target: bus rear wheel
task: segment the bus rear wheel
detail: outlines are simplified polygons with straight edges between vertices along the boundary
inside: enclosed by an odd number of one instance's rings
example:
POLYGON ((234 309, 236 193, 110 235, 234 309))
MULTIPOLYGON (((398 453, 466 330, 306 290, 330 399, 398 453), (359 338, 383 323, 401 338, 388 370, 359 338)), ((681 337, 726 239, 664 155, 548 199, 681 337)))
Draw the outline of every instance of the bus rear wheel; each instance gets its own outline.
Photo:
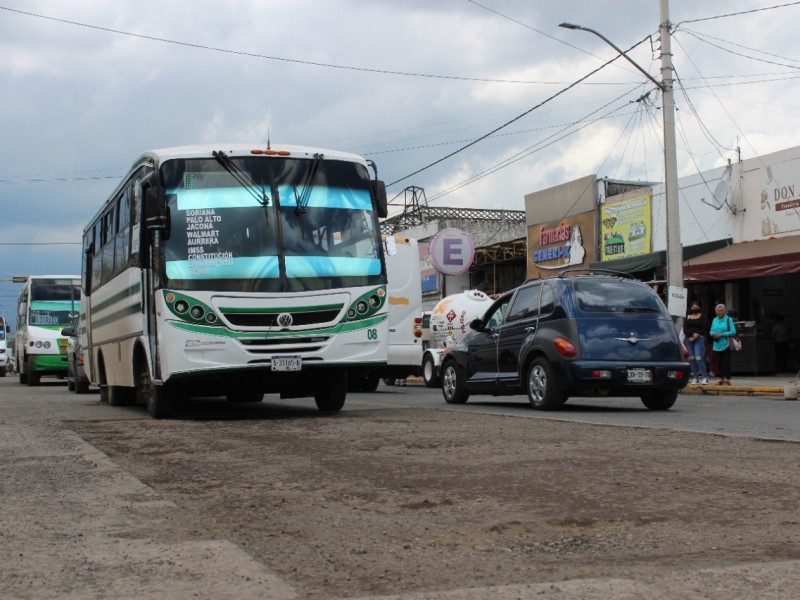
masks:
POLYGON ((343 371, 330 373, 327 377, 320 377, 315 384, 314 389, 314 396, 317 407, 320 411, 331 412, 339 411, 344 405, 346 399, 347 389, 347 373, 343 371))

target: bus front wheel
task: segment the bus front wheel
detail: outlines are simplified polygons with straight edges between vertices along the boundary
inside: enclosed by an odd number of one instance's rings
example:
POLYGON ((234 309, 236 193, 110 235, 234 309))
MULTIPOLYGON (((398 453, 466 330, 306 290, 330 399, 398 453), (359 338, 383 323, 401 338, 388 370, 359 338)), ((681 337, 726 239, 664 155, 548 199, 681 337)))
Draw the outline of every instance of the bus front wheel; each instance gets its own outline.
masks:
POLYGON ((317 407, 320 411, 331 412, 339 411, 344 405, 346 399, 347 389, 347 373, 343 371, 330 373, 327 377, 320 377, 314 387, 314 396, 317 407))
POLYGON ((30 386, 38 386, 41 378, 41 374, 35 370, 35 358, 29 356, 27 366, 27 384, 30 386))
POLYGON ((139 373, 139 384, 136 389, 137 399, 137 403, 141 403, 146 404, 148 412, 152 418, 158 419, 169 418, 173 412, 174 400, 174 391, 164 385, 156 385, 152 380, 146 365, 141 365, 139 373))

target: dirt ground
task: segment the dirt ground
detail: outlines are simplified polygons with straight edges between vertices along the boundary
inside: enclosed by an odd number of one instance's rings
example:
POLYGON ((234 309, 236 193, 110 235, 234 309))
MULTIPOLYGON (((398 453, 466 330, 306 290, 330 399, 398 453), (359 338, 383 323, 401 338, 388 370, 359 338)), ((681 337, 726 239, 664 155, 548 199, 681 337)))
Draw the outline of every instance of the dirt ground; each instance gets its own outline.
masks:
MULTIPOLYGON (((75 421, 64 425, 178 508, 150 534, 163 541, 225 539, 312 600, 590 578, 628 578, 656 582, 690 569, 800 559, 800 477, 798 444, 646 429, 616 428, 551 421, 413 409, 349 411, 333 416, 300 413, 256 420, 155 420, 75 421)), ((135 534, 115 532, 118 537, 136 538, 135 534)))

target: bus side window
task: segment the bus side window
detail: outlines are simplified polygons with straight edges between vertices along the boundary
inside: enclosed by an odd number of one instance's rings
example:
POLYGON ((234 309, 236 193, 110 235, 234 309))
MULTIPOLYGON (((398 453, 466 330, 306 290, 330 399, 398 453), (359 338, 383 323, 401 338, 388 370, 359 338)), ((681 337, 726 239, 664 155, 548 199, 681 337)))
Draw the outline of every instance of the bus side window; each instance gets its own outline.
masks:
POLYGON ((102 282, 102 243, 101 239, 102 221, 102 217, 95 222, 93 229, 92 242, 93 246, 92 261, 91 270, 92 268, 91 281, 91 291, 96 290, 102 282))
POLYGON ((143 202, 143 193, 141 181, 141 172, 133 179, 132 188, 131 211, 131 243, 130 258, 132 266, 141 266, 139 260, 140 256, 141 232, 141 217, 143 202))
POLYGON ((83 237, 82 256, 82 269, 81 273, 82 277, 82 289, 85 295, 89 295, 93 289, 92 276, 92 259, 90 258, 93 253, 94 245, 93 237, 94 231, 94 227, 87 230, 83 237))
POLYGON ((103 219, 102 239, 103 243, 102 252, 101 275, 101 283, 105 283, 113 277, 114 267, 114 257, 116 230, 115 210, 116 206, 112 205, 110 209, 104 214, 103 219))
POLYGON ((130 187, 125 187, 119 199, 117 205, 118 224, 117 233, 115 237, 115 246, 114 273, 117 274, 123 271, 127 267, 130 256, 130 187))

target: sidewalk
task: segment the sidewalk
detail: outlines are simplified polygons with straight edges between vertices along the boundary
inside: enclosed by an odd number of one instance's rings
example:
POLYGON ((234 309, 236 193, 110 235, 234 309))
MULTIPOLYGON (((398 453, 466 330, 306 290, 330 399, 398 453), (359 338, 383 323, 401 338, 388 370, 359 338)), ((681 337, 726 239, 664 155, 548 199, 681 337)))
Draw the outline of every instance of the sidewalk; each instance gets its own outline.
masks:
POLYGON ((794 399, 798 399, 797 388, 800 384, 800 374, 781 373, 769 375, 734 375, 731 380, 731 385, 715 385, 720 379, 709 377, 709 385, 690 384, 681 392, 685 394, 708 395, 739 395, 756 396, 783 400, 791 399, 786 397, 786 387, 795 387, 794 399))

